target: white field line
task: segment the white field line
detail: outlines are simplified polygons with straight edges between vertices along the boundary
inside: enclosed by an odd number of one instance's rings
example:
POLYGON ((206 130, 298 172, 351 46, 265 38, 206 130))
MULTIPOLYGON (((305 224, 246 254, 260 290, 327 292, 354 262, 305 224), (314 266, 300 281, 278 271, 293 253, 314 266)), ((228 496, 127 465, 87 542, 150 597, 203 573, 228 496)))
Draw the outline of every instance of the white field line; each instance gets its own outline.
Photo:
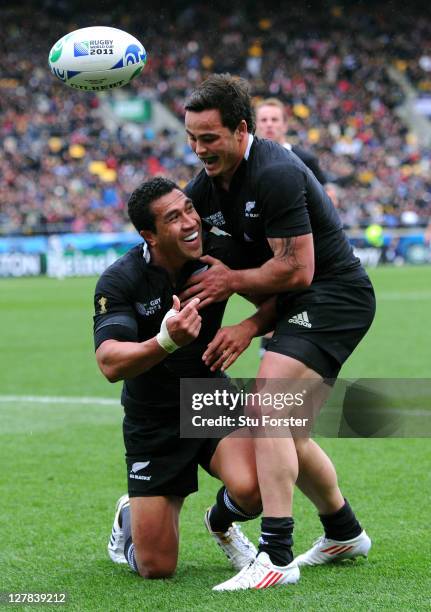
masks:
POLYGON ((46 396, 32 396, 0 395, 0 403, 11 403, 15 402, 24 403, 55 404, 86 405, 114 405, 118 406, 120 404, 120 400, 108 398, 92 397, 68 397, 46 396))
MULTIPOLYGON (((27 396, 5 395, 0 395, 0 403, 11 403, 15 402, 19 403, 40 404, 58 404, 81 405, 112 405, 119 406, 121 401, 109 398, 91 397, 67 397, 45 396, 27 396)), ((400 409, 391 409, 390 414, 403 416, 430 417, 431 411, 425 410, 410 410, 404 411, 400 409)), ((338 412, 338 409, 328 406, 323 409, 327 412, 338 412)))

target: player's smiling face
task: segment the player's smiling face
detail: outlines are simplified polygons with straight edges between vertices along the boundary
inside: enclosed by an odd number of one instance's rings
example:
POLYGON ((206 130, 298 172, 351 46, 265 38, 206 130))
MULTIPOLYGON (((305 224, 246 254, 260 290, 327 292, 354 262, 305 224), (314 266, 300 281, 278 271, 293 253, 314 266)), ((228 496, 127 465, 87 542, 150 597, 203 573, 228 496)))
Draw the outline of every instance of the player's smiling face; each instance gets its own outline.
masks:
POLYGON ((170 270, 176 270, 182 267, 186 261, 199 258, 202 254, 202 243, 201 220, 190 199, 181 190, 175 189, 154 201, 151 206, 155 219, 156 232, 143 232, 143 236, 149 244, 156 263, 165 267, 170 270))
POLYGON ((283 144, 286 139, 287 123, 283 115, 283 110, 277 106, 267 104, 269 105, 263 105, 256 110, 256 134, 260 137, 272 140, 281 144, 283 144))
POLYGON ((247 123, 242 120, 233 133, 227 126, 223 126, 219 110, 212 109, 199 112, 187 111, 185 118, 185 126, 191 148, 203 163, 207 175, 211 177, 221 177, 225 180, 229 181, 242 160, 248 143, 247 123))

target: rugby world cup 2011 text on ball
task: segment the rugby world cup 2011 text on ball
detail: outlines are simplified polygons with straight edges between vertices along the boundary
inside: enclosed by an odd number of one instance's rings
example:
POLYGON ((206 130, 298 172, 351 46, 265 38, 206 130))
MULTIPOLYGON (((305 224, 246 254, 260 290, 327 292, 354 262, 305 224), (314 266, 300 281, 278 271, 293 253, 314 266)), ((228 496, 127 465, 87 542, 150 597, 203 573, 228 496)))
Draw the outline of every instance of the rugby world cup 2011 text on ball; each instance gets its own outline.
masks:
POLYGON ((76 30, 64 36, 54 44, 50 52, 48 61, 52 73, 65 84, 76 89, 92 91, 102 91, 124 86, 141 73, 146 63, 147 55, 144 47, 135 37, 119 29, 105 26, 95 26, 76 30))

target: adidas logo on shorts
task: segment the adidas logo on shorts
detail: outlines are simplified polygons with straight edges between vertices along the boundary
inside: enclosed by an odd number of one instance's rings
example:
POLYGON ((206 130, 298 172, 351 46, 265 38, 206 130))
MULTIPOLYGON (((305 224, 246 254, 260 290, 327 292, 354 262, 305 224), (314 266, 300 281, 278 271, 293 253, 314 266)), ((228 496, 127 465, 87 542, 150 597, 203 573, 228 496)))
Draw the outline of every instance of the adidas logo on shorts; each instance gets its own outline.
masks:
POLYGON ((310 328, 313 326, 312 325, 309 320, 308 315, 306 311, 303 311, 302 313, 295 315, 291 316, 293 317, 288 320, 289 323, 300 325, 304 327, 310 328))

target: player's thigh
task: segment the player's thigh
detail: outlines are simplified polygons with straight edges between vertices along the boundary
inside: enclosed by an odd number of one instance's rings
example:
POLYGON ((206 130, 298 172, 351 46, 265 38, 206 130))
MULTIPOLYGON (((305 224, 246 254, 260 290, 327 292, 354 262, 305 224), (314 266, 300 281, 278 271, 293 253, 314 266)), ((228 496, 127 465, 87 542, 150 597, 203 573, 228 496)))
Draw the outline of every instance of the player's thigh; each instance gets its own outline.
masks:
POLYGON ((368 278, 364 277, 348 283, 339 281, 317 281, 296 298, 281 297, 278 304, 281 315, 277 322, 272 340, 267 343, 268 356, 271 352, 289 358, 293 361, 271 357, 272 367, 266 367, 265 375, 271 377, 283 375, 283 370, 297 378, 311 378, 314 372, 328 380, 336 380, 342 366, 367 332, 372 322, 375 311, 375 298, 372 286, 368 278))
POLYGON ((260 497, 257 477, 254 444, 248 428, 242 428, 223 438, 218 444, 210 463, 210 470, 213 475, 222 480, 228 490, 238 501, 242 500, 246 504, 259 505, 260 501, 260 497))
POLYGON ((293 381, 300 379, 311 379, 309 380, 322 379, 319 374, 299 360, 287 355, 267 350, 261 361, 259 369, 256 378, 261 379, 288 379, 293 381))
POLYGON ((139 569, 144 568, 151 569, 152 574, 158 570, 167 575, 173 572, 176 566, 178 556, 179 536, 179 516, 183 501, 183 498, 175 496, 156 496, 152 497, 130 497, 132 539, 135 547, 135 556, 139 569))
MULTIPOLYGON (((332 388, 320 374, 298 359, 285 355, 267 350, 262 359, 257 376, 259 389, 261 396, 270 395, 278 401, 262 412, 270 412, 273 416, 284 417, 291 416, 299 419, 297 427, 293 427, 290 432, 293 438, 298 440, 298 446, 303 444, 303 440, 308 438, 313 424, 321 409, 331 392, 332 388)), ((276 436, 281 434, 275 432, 276 436)))

